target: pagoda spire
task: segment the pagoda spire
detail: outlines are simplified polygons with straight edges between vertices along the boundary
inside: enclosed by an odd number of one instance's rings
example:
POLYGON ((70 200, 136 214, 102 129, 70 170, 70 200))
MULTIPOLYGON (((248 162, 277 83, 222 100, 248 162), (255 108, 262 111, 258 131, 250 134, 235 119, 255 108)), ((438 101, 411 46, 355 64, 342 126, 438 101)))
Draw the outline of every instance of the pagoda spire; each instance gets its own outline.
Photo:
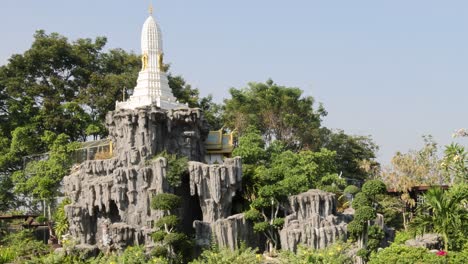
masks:
POLYGON ((141 36, 141 51, 142 67, 139 73, 136 86, 131 97, 126 100, 116 103, 116 109, 134 109, 145 106, 154 105, 163 109, 173 109, 187 106, 178 102, 174 96, 168 83, 168 79, 164 69, 162 37, 161 31, 152 14, 153 10, 152 4, 149 5, 149 15, 142 27, 141 36))

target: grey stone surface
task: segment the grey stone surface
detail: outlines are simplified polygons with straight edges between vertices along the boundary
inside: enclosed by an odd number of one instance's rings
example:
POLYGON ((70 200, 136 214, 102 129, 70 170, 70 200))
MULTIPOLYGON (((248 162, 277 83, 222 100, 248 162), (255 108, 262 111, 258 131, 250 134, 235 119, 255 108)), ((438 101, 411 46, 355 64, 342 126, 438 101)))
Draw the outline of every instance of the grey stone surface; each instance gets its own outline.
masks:
POLYGON ((198 109, 181 109, 167 111, 151 107, 134 110, 122 110, 111 112, 106 116, 106 124, 109 131, 109 135, 114 145, 114 157, 106 160, 88 160, 79 165, 74 167, 72 173, 63 180, 65 194, 71 198, 72 203, 66 207, 66 213, 69 220, 71 235, 78 239, 80 244, 97 246, 102 249, 108 247, 116 249, 121 249, 128 245, 146 243, 153 243, 148 239, 152 229, 152 224, 161 217, 161 213, 150 208, 150 200, 153 195, 166 192, 174 192, 174 188, 169 185, 166 179, 167 162, 164 158, 152 159, 157 153, 164 151, 185 156, 194 161, 201 161, 205 153, 204 142, 208 132, 207 125, 198 109))
POLYGON ((239 247, 241 242, 245 242, 249 246, 256 247, 259 243, 259 235, 254 233, 252 224, 244 218, 244 214, 236 214, 223 219, 219 219, 211 223, 200 221, 194 221, 194 225, 197 245, 207 247, 211 245, 213 238, 219 247, 227 247, 233 250, 239 247))
POLYGON ((218 165, 209 165, 198 162, 189 162, 190 184, 190 194, 193 196, 198 195, 203 215, 203 221, 205 222, 212 223, 219 219, 226 218, 231 214, 232 200, 237 191, 241 190, 242 184, 242 167, 240 157, 229 159, 225 159, 224 164, 218 165))
POLYGON ((296 251, 298 244, 303 244, 310 247, 317 248, 323 248, 335 242, 342 237, 346 237, 346 229, 347 223, 351 219, 343 215, 338 215, 336 211, 336 199, 334 194, 319 190, 313 189, 303 193, 289 197, 289 202, 291 213, 285 217, 285 223, 283 228, 280 232, 281 248, 296 251))
POLYGON ((118 155, 118 160, 129 166, 138 164, 145 159, 165 150, 170 153, 176 153, 185 156, 194 161, 202 161, 205 153, 205 148, 204 144, 208 131, 208 126, 203 117, 200 109, 186 108, 174 110, 163 110, 153 106, 134 110, 121 110, 109 112, 106 117, 106 125, 109 131, 109 137, 115 145, 115 150, 118 155))
POLYGON ((425 234, 421 236, 419 235, 414 238, 415 239, 406 240, 405 245, 413 247, 424 247, 430 249, 439 249, 443 248, 443 241, 441 236, 437 234, 425 234))
POLYGON ((211 242, 215 242, 220 246, 234 249, 238 247, 241 240, 252 246, 257 246, 258 235, 254 234, 252 224, 244 219, 244 214, 238 214, 231 216, 232 200, 238 190, 240 192, 242 185, 242 166, 240 157, 236 157, 231 159, 225 159, 223 164, 217 165, 209 165, 198 162, 189 162, 190 186, 190 194, 193 196, 197 195, 199 200, 203 216, 202 221, 194 221, 193 225, 195 229, 195 239, 198 246, 205 247, 209 246, 211 242))

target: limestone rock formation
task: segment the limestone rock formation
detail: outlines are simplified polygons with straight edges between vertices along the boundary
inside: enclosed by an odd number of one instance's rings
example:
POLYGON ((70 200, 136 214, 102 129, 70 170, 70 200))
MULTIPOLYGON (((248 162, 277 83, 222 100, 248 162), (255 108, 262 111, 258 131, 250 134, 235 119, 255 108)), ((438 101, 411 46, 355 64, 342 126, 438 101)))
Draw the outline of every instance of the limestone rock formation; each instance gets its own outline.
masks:
POLYGON ((240 191, 242 186, 242 172, 241 159, 239 157, 231 159, 226 159, 222 165, 210 165, 197 162, 189 162, 190 184, 190 194, 193 196, 198 194, 203 215, 203 221, 211 223, 219 219, 228 217, 231 213, 232 199, 235 195, 236 191, 240 191))
POLYGON ((244 214, 237 214, 216 221, 211 223, 200 221, 194 221, 194 225, 196 237, 196 244, 203 247, 207 247, 211 245, 213 239, 215 240, 216 244, 222 247, 227 247, 233 250, 240 246, 240 242, 244 242, 253 247, 259 246, 259 235, 253 232, 253 225, 244 218, 244 214))
POLYGON ((310 247, 317 248, 323 248, 335 242, 341 237, 346 236, 346 228, 347 224, 351 219, 345 215, 338 215, 336 209, 336 199, 334 194, 315 189, 303 193, 289 197, 289 202, 291 213, 285 217, 284 227, 280 232, 281 248, 296 251, 298 244, 303 244, 310 247))
MULTIPOLYGON (((167 161, 163 158, 151 159, 158 153, 162 151, 187 156, 190 160, 199 161, 204 157, 204 143, 208 130, 199 109, 160 110, 154 106, 135 110, 122 110, 111 112, 107 115, 106 124, 108 128, 110 137, 114 145, 114 157, 106 160, 88 160, 76 167, 70 175, 64 178, 64 191, 71 199, 71 204, 66 207, 66 211, 70 226, 70 233, 84 245, 96 245, 101 248, 110 247, 118 249, 134 244, 151 243, 149 238, 154 222, 161 217, 161 213, 150 208, 150 200, 153 195, 166 192, 175 192, 174 187, 170 186, 166 178, 167 161)), ((228 174, 233 170, 225 169, 228 174)))
POLYGON ((194 221, 193 226, 195 229, 196 242, 198 246, 206 247, 210 245, 213 238, 219 246, 234 249, 238 247, 240 241, 248 242, 251 246, 256 246, 258 235, 254 234, 252 224, 244 219, 244 214, 231 215, 232 201, 237 191, 240 191, 242 186, 242 172, 241 159, 238 157, 231 159, 225 159, 223 164, 217 165, 210 165, 197 162, 189 162, 190 184, 190 194, 193 196, 198 196, 203 216, 203 221, 194 221))
POLYGON ((109 131, 109 136, 114 144, 115 152, 118 153, 118 160, 128 166, 140 164, 150 157, 165 150, 171 153, 175 153, 185 156, 194 161, 202 161, 205 151, 204 142, 208 132, 208 127, 202 116, 202 112, 198 109, 185 108, 174 110, 164 110, 157 108, 154 106, 132 110, 121 110, 109 112, 106 117, 106 125, 109 131))
MULTIPOLYGON (((245 220, 243 214, 232 215, 233 197, 242 189, 242 166, 240 157, 225 159, 223 164, 214 164, 210 165, 202 163, 205 153, 205 142, 208 131, 208 127, 199 109, 189 109, 163 110, 153 106, 148 107, 113 111, 106 116, 106 124, 113 147, 113 158, 102 160, 88 160, 74 167, 71 174, 63 179, 64 193, 71 198, 71 204, 65 208, 69 222, 71 235, 76 238, 83 247, 97 247, 102 250, 115 249, 120 250, 129 245, 138 244, 153 245, 149 235, 154 231, 154 224, 163 214, 159 211, 150 209, 150 201, 153 196, 160 193, 174 193, 182 197, 182 206, 179 212, 184 231, 188 233, 195 233, 195 240, 199 246, 209 246, 213 238, 218 245, 236 249, 242 240, 252 247, 261 247, 261 235, 254 233, 252 223, 245 220), (166 177, 168 166, 166 159, 154 157, 162 151, 187 157, 190 161, 188 165, 189 173, 183 176, 181 186, 171 186, 166 177)), ((312 190, 289 198, 289 213, 286 217, 284 227, 280 232, 282 248, 295 251, 299 243, 316 248, 323 248, 334 242, 340 237, 346 235, 346 223, 351 219, 336 213, 336 200, 334 194, 318 190, 312 190)))
POLYGON ((406 240, 405 245, 413 247, 424 247, 430 249, 438 249, 443 248, 443 241, 441 236, 437 234, 424 234, 423 236, 419 235, 414 238, 415 239, 406 240))

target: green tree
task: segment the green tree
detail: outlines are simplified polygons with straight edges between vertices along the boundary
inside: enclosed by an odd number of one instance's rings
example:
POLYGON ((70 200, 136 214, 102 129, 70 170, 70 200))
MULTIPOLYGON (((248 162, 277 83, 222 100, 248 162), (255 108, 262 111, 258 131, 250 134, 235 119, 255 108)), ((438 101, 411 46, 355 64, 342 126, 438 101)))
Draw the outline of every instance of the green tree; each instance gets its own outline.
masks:
POLYGON ((35 39, 30 49, 22 55, 15 55, 11 57, 8 64, 0 68, 0 90, 4 90, 7 96, 2 104, 6 106, 5 110, 8 114, 8 119, 5 125, 6 131, 10 131, 16 126, 31 123, 36 124, 39 129, 48 130, 58 133, 64 133, 64 129, 68 129, 69 135, 74 141, 82 138, 82 131, 64 127, 68 118, 62 115, 65 110, 62 104, 74 101, 82 88, 87 86, 91 73, 97 70, 96 59, 106 42, 105 38, 99 37, 94 41, 87 39, 79 39, 75 43, 71 43, 64 37, 56 33, 48 35, 43 31, 37 31, 34 37, 35 39), (24 118, 20 122, 18 118, 24 118))
POLYGON ((388 188, 401 193, 401 198, 407 206, 402 207, 403 224, 406 230, 408 228, 408 224, 413 215, 412 210, 407 211, 407 207, 411 208, 416 205, 416 201, 410 197, 409 192, 412 187, 420 185, 435 185, 444 183, 446 179, 446 175, 442 169, 441 162, 438 156, 438 146, 436 142, 434 142, 431 136, 423 136, 424 146, 419 150, 412 150, 407 153, 402 153, 398 152, 391 160, 391 165, 383 169, 380 174, 380 177, 388 188))
POLYGON ((346 134, 341 130, 334 132, 325 128, 321 130, 323 144, 322 147, 332 150, 336 152, 336 156, 335 158, 338 169, 338 171, 342 173, 343 177, 352 179, 365 180, 380 168, 380 164, 375 160, 378 147, 373 141, 370 136, 355 136, 346 134))
POLYGON ((92 123, 99 127, 99 136, 107 135, 103 125, 107 112, 115 109, 115 105, 116 101, 122 101, 128 98, 132 91, 136 83, 137 76, 141 66, 139 56, 133 53, 129 53, 121 49, 110 49, 107 53, 101 52, 97 58, 95 63, 98 69, 90 73, 89 82, 86 86, 80 88, 79 94, 77 99, 81 104, 85 105, 92 119, 92 123))
POLYGON ((362 188, 361 192, 372 201, 375 206, 377 203, 377 195, 386 193, 387 189, 386 190, 386 186, 382 181, 378 180, 368 180, 370 181, 366 181, 362 187, 362 188))
POLYGON ((263 163, 269 162, 267 155, 267 150, 265 150, 265 144, 259 130, 252 126, 247 129, 247 130, 239 139, 239 143, 237 147, 233 150, 233 156, 238 156, 242 157, 243 167, 242 165, 243 173, 243 177, 242 181, 244 193, 243 194, 248 201, 252 201, 257 195, 255 187, 255 171, 257 167, 263 163))
MULTIPOLYGON (((209 125, 211 130, 216 130, 220 129, 223 125, 222 118, 222 106, 214 102, 211 94, 205 97, 200 97, 199 89, 195 88, 188 84, 182 76, 178 75, 174 76, 171 72, 168 76, 169 85, 174 95, 179 102, 186 104, 190 107, 195 108, 199 108, 203 110, 205 118, 209 125)), ((169 65, 166 66, 167 70, 169 70, 169 65)))
POLYGON ((320 104, 317 110, 313 109, 314 99, 311 97, 303 97, 303 91, 297 88, 291 88, 277 85, 271 79, 264 83, 249 83, 247 88, 241 89, 230 88, 230 93, 232 98, 225 100, 224 118, 226 126, 233 130, 236 129, 242 136, 249 126, 253 126, 259 130, 266 141, 267 145, 275 140, 283 141, 289 148, 296 149, 306 148, 316 150, 320 148, 319 140, 321 120, 327 114, 320 104))
POLYGON ((180 103, 184 103, 188 104, 189 107, 199 107, 199 90, 195 88, 196 89, 192 88, 190 84, 187 84, 183 77, 179 75, 178 76, 174 76, 170 73, 169 72, 168 77, 169 85, 171 88, 173 95, 177 98, 180 103))
POLYGON ((265 235, 267 239, 269 253, 273 253, 277 248, 279 244, 278 230, 282 228, 284 220, 281 216, 285 213, 282 211, 282 205, 286 200, 288 196, 297 194, 318 186, 320 179, 333 173, 336 169, 334 161, 334 152, 324 149, 319 152, 303 151, 296 153, 289 151, 285 151, 271 156, 271 161, 255 168, 252 180, 254 192, 250 210, 246 212, 246 218, 254 222, 254 230, 265 235))
POLYGON ((15 192, 27 197, 31 196, 35 199, 50 202, 57 196, 59 195, 59 186, 64 176, 67 175, 72 164, 70 156, 71 152, 77 149, 79 144, 75 142, 70 142, 70 138, 64 134, 56 135, 52 132, 48 132, 41 138, 45 143, 50 144, 50 151, 47 159, 29 162, 24 170, 19 170, 13 173, 12 179, 15 184, 15 192))
POLYGON ((360 249, 358 256, 365 260, 367 260, 371 252, 376 250, 383 236, 382 229, 372 226, 372 220, 376 219, 377 213, 377 208, 380 208, 376 196, 386 192, 386 188, 384 183, 378 180, 369 180, 362 187, 361 192, 358 193, 352 202, 352 205, 355 210, 354 219, 348 225, 348 232, 353 239, 357 239, 360 249))
POLYGON ((441 166, 448 172, 450 176, 450 181, 452 184, 456 182, 468 182, 468 153, 463 146, 459 144, 453 143, 445 147, 444 153, 444 157, 441 166))
POLYGON ((151 203, 151 208, 155 210, 161 210, 164 216, 155 222, 156 231, 152 235, 154 241, 158 243, 152 253, 158 257, 166 257, 171 259, 172 263, 186 263, 187 251, 189 245, 187 235, 176 231, 180 221, 180 219, 174 214, 176 209, 180 207, 181 202, 181 198, 176 195, 168 193, 161 193, 153 197, 151 203))
MULTIPOLYGON (((115 100, 122 97, 123 87, 133 87, 139 67, 139 57, 119 49, 112 49, 107 52, 103 51, 106 41, 105 37, 98 37, 94 40, 88 39, 79 39, 75 41, 71 41, 57 33, 46 34, 44 30, 38 30, 34 36, 34 40, 29 50, 23 53, 11 56, 7 64, 0 66, 0 188, 13 190, 11 175, 25 166, 23 158, 30 155, 47 152, 50 145, 44 143, 40 138, 48 131, 58 134, 66 134, 73 141, 85 141, 88 135, 99 136, 104 136, 106 132, 103 125, 105 114, 115 108, 115 100)), ((2 210, 6 210, 20 205, 19 196, 12 200, 11 192, 5 192, 2 210)))
POLYGON ((204 97, 199 100, 199 105, 198 107, 202 109, 204 114, 204 116, 210 126, 211 131, 212 130, 218 130, 222 128, 223 126, 223 106, 214 102, 213 99, 212 95, 208 95, 207 97, 204 97))

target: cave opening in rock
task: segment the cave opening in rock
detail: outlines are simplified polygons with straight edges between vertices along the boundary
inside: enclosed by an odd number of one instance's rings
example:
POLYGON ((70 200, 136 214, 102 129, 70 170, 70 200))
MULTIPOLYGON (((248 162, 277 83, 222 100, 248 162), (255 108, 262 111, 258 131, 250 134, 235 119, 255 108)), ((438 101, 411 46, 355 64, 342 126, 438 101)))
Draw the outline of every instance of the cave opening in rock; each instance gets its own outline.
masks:
POLYGON ((236 191, 235 195, 232 199, 231 215, 233 215, 245 212, 245 211, 249 210, 249 203, 244 197, 242 191, 236 191))
POLYGON ((114 200, 110 200, 109 207, 109 212, 107 215, 107 216, 112 223, 120 222, 121 220, 121 219, 118 208, 114 200))
POLYGON ((182 231, 187 234, 194 234, 195 231, 193 227, 193 222, 196 220, 203 220, 203 216, 198 195, 196 194, 193 196, 190 195, 190 189, 189 176, 187 172, 182 178, 182 183, 180 187, 176 189, 176 194, 180 196, 182 200, 181 211, 181 216, 180 214, 181 219, 182 231))

